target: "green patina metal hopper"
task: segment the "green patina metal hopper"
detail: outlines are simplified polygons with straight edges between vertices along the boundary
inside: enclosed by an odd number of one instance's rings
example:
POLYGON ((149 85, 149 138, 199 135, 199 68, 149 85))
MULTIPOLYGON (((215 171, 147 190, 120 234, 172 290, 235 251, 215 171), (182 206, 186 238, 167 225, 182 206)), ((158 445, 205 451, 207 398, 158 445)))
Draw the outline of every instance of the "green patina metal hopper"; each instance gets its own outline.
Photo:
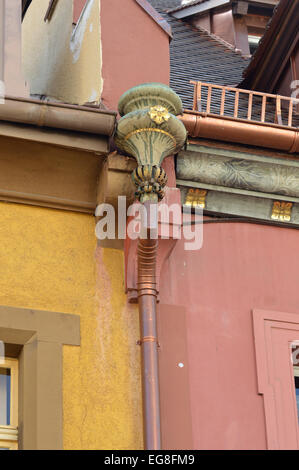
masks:
POLYGON ((123 151, 136 158, 138 165, 132 176, 137 188, 136 196, 142 202, 147 199, 156 200, 161 200, 164 194, 163 189, 167 182, 167 176, 161 165, 164 158, 179 152, 186 140, 186 132, 184 124, 175 116, 182 113, 182 103, 179 97, 172 89, 165 85, 157 83, 147 83, 133 88, 124 93, 119 102, 119 112, 122 117, 118 123, 115 140, 116 145, 123 151))

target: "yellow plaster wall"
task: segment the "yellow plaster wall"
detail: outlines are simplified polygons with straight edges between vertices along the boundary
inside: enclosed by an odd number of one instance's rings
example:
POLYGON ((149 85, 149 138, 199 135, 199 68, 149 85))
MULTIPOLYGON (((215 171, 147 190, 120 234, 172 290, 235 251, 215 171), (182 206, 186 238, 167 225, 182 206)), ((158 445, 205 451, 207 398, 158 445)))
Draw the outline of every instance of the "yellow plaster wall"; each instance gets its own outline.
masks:
POLYGON ((83 104, 89 102, 100 102, 102 88, 101 67, 102 62, 100 28, 100 0, 88 0, 75 29, 73 31, 73 0, 64 0, 58 2, 50 21, 44 23, 44 17, 49 4, 49 0, 33 0, 26 14, 22 27, 23 67, 25 77, 30 86, 30 92, 34 95, 45 95, 61 101, 76 104, 83 104))
POLYGON ((135 345, 139 335, 137 306, 127 305, 123 287, 123 253, 117 250, 97 248, 94 233, 94 217, 87 215, 15 204, 0 203, 0 304, 4 305, 79 314, 81 318, 81 347, 64 346, 63 402, 64 406, 64 449, 142 449, 142 430, 139 347, 135 345))

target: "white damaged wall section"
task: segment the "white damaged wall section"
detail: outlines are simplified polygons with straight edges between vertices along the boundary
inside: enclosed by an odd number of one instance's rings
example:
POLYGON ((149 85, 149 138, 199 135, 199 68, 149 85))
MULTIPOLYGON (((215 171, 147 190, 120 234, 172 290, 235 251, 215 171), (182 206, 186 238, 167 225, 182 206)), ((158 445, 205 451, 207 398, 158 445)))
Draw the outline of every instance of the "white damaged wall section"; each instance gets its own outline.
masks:
POLYGON ((92 10, 95 0, 88 0, 81 14, 77 24, 72 34, 70 45, 70 49, 73 55, 73 63, 77 62, 80 56, 81 49, 84 39, 84 37, 88 28, 88 23, 90 23, 89 28, 89 32, 93 32, 93 23, 89 22, 91 16, 92 10))
POLYGON ((23 62, 24 74, 30 87, 31 95, 44 95, 52 99, 75 104, 82 104, 90 102, 99 103, 101 98, 102 82, 101 74, 102 64, 100 18, 100 0, 88 0, 74 29, 73 26, 73 0, 60 0, 57 5, 50 21, 44 23, 43 19, 49 4, 48 0, 33 0, 24 20, 22 33, 23 37, 23 62))

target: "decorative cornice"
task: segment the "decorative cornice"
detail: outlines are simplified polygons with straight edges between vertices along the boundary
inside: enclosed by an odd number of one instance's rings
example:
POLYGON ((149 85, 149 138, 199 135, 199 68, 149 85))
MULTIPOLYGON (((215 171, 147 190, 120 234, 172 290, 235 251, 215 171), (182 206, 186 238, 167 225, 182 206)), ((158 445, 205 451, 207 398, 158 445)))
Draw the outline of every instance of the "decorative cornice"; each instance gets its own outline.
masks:
POLYGON ((268 193, 275 195, 280 194, 284 196, 299 197, 299 161, 295 160, 284 160, 276 158, 269 158, 252 154, 216 149, 200 146, 192 146, 195 151, 188 150, 180 153, 177 162, 177 174, 179 179, 184 179, 213 185, 259 192, 268 193))
POLYGON ((225 188, 210 187, 209 190, 200 189, 201 183, 190 183, 178 179, 177 184, 181 190, 181 197, 184 205, 194 208, 200 207, 195 200, 191 203, 189 191, 192 184, 193 184, 192 191, 207 191, 204 210, 209 214, 222 217, 235 219, 239 221, 243 220, 248 222, 252 221, 288 227, 299 228, 299 203, 292 203, 285 201, 272 200, 254 192, 245 194, 241 192, 230 192, 225 188))
POLYGON ((299 161, 295 159, 272 157, 203 146, 189 145, 186 151, 181 151, 177 159, 177 185, 181 188, 183 204, 193 208, 201 206, 210 214, 240 217, 255 220, 262 220, 268 223, 299 227, 299 161))

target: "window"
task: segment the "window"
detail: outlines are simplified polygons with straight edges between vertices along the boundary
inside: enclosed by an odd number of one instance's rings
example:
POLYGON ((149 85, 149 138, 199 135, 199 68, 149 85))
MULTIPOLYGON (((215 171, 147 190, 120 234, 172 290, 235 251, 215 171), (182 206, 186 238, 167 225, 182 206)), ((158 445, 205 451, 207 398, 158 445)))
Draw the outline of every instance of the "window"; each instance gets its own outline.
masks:
POLYGON ((16 450, 18 447, 18 427, 17 429, 18 421, 18 361, 15 359, 8 359, 8 358, 0 362, 0 450, 16 450))
MULTIPOLYGON (((18 357, 18 361, 9 359, 0 364, 0 369, 10 369, 11 379, 11 388, 10 392, 11 400, 10 407, 11 413, 10 426, 0 425, 0 448, 5 449, 12 449, 17 448, 21 450, 63 450, 63 397, 62 390, 63 368, 63 345, 80 346, 80 317, 76 315, 3 306, 0 305, 0 343, 4 343, 7 356, 18 357), (17 436, 17 425, 21 431, 17 436)), ((2 410, 7 404, 6 395, 2 394, 2 410)), ((7 411, 3 415, 7 417, 7 411)))
POLYGON ((296 401, 298 417, 298 425, 299 423, 299 346, 297 345, 296 345, 292 347, 292 357, 294 373, 295 389, 296 401))
POLYGON ((257 49, 259 45, 260 39, 261 41, 261 36, 249 35, 248 36, 249 46, 251 55, 253 55, 257 49))
POLYGON ((299 367, 297 367, 295 368, 294 369, 295 382, 296 400, 297 404, 298 420, 298 425, 299 423, 299 367))
POLYGON ((298 360, 299 330, 299 314, 272 311, 254 310, 253 314, 258 386, 258 393, 263 396, 268 450, 299 450, 298 402, 298 360))

